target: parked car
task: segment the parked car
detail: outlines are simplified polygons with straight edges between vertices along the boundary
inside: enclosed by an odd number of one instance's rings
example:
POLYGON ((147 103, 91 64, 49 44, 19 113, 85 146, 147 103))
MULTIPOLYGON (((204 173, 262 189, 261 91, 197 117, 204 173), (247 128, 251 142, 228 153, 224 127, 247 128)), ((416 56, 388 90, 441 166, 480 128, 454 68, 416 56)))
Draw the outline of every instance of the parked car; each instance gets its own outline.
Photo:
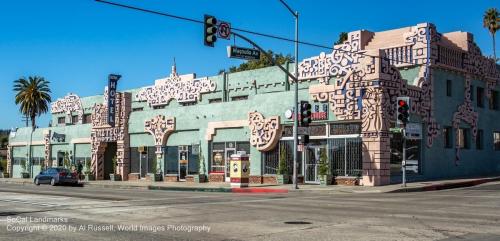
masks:
POLYGON ((47 184, 51 184, 53 186, 59 184, 70 184, 74 185, 78 184, 77 172, 72 172, 69 170, 65 168, 61 168, 57 167, 59 168, 49 168, 46 170, 40 172, 34 179, 34 183, 37 185, 43 184, 43 183, 47 184))

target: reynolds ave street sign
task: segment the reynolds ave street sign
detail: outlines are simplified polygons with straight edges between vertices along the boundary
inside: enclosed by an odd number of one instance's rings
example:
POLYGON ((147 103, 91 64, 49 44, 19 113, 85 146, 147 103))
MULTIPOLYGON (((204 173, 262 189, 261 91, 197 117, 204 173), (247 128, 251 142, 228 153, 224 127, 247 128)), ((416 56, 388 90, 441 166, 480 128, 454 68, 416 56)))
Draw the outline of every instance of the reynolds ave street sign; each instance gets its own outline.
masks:
POLYGON ((255 49, 238 47, 234 46, 227 46, 228 57, 231 58, 235 58, 249 60, 256 60, 260 59, 260 51, 255 49))

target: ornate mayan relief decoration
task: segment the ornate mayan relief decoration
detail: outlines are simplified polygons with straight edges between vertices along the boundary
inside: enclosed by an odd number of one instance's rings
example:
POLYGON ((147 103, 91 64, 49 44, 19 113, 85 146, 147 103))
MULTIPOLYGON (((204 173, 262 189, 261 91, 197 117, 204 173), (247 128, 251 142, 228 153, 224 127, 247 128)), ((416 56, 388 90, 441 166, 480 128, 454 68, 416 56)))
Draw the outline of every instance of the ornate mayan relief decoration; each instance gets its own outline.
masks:
POLYGON ((154 86, 145 87, 136 94, 136 101, 147 101, 150 106, 167 105, 172 99, 176 99, 179 103, 188 102, 195 102, 200 100, 201 94, 216 91, 216 83, 205 77, 203 78, 195 78, 195 74, 184 75, 178 76, 175 66, 172 67, 172 72, 169 77, 156 80, 156 81, 154 86))
POLYGON ((12 148, 9 144, 7 147, 7 173, 8 171, 9 175, 12 175, 11 169, 12 171, 12 155, 11 157, 12 148))
POLYGON ((155 140, 155 145, 157 148, 157 154, 162 154, 161 147, 166 144, 167 139, 169 134, 175 130, 175 117, 166 117, 162 115, 158 115, 150 120, 145 120, 145 131, 149 132, 153 136, 155 140))
POLYGON ((82 123, 83 119, 83 109, 81 101, 78 95, 73 94, 69 94, 65 96, 65 97, 61 99, 61 98, 51 104, 51 113, 53 114, 62 113, 66 113, 69 117, 71 114, 71 112, 77 112, 78 114, 78 120, 80 124, 82 123))
POLYGON ((44 153, 45 163, 44 163, 46 167, 51 166, 52 166, 51 149, 51 143, 50 145, 51 137, 51 131, 49 130, 44 130, 43 136, 44 140, 44 153))
POLYGON ((269 118, 265 119, 261 113, 257 112, 248 112, 248 118, 249 128, 251 132, 250 144, 256 147, 260 151, 268 151, 272 149, 278 142, 281 137, 282 129, 279 116, 272 116, 269 118))
POLYGON ((474 110, 471 99, 471 91, 470 87, 472 82, 470 75, 467 75, 465 79, 465 99, 463 104, 459 106, 457 111, 453 115, 453 127, 456 133, 455 136, 455 141, 456 147, 455 145, 456 155, 455 164, 457 165, 460 158, 459 151, 460 153, 460 143, 459 139, 460 137, 459 132, 460 124, 462 121, 468 124, 471 128, 472 132, 473 140, 475 140, 477 136, 477 125, 479 113, 474 110))
POLYGON ((127 180, 128 168, 128 156, 129 147, 128 124, 128 120, 131 109, 131 93, 122 93, 116 92, 115 119, 115 127, 112 127, 107 124, 107 115, 108 109, 107 105, 103 103, 94 105, 93 112, 91 116, 92 121, 91 142, 92 161, 91 166, 92 173, 95 175, 97 180, 101 180, 104 179, 104 154, 108 142, 117 142, 117 148, 116 154, 117 162, 117 173, 122 175, 123 180, 127 180))
POLYGON ((407 85, 407 81, 402 78, 398 70, 393 63, 403 60, 407 63, 427 63, 428 47, 432 48, 434 42, 440 39, 432 24, 418 24, 403 36, 407 52, 412 57, 411 61, 403 58, 395 59, 396 55, 388 53, 403 53, 399 50, 386 51, 382 49, 364 50, 366 44, 373 37, 373 33, 362 31, 351 32, 348 36, 348 40, 341 45, 337 45, 331 54, 322 53, 316 57, 306 59, 299 64, 299 80, 320 79, 320 85, 311 86, 309 90, 312 100, 322 102, 329 102, 337 120, 362 120, 363 132, 365 136, 386 135, 381 132, 387 132, 391 121, 395 120, 396 110, 396 100, 398 96, 410 96, 412 105, 411 112, 421 116, 428 127, 428 146, 432 145, 432 141, 440 131, 432 113, 432 78, 430 69, 422 65, 417 80, 418 86, 407 85), (354 53, 341 50, 358 51, 354 53), (427 38, 431 39, 428 45, 427 38))

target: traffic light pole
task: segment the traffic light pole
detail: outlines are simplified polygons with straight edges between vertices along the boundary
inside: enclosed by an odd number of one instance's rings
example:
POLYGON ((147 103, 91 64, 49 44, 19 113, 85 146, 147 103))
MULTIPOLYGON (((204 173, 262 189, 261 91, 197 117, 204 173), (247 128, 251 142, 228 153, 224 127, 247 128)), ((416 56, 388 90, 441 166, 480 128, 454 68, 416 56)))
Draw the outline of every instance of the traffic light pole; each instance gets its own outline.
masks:
MULTIPOLYGON (((298 189, 297 176, 298 166, 297 168, 298 162, 298 114, 299 110, 298 105, 298 86, 299 82, 295 80, 294 89, 294 101, 295 107, 294 105, 295 110, 294 117, 294 125, 293 132, 294 142, 293 165, 293 181, 292 179, 294 189, 298 189)), ((295 12, 294 16, 295 18, 295 77, 298 81, 298 12, 295 12)))
POLYGON ((403 125, 402 134, 402 187, 406 187, 406 129, 406 125, 403 125))
POLYGON ((295 20, 295 73, 294 84, 295 82, 294 89, 294 117, 293 136, 294 140, 293 161, 293 188, 298 189, 297 177, 298 147, 298 110, 299 112, 298 105, 298 65, 298 26, 299 16, 298 11, 293 11, 290 7, 284 0, 279 0, 290 12, 294 16, 295 20))

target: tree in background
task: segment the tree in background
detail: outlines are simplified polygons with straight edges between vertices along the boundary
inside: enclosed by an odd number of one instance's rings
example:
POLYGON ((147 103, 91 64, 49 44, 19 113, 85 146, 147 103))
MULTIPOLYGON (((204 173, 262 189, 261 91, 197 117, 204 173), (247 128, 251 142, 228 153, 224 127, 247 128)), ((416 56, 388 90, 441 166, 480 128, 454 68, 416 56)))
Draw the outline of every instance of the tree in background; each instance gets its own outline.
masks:
POLYGON ((489 8, 485 13, 483 17, 483 27, 485 27, 489 31, 492 36, 493 44, 493 54, 495 62, 497 61, 496 57, 496 53, 495 38, 496 31, 500 29, 500 15, 496 8, 489 8))
MULTIPOLYGON (((268 58, 266 54, 261 54, 260 59, 258 60, 250 60, 241 64, 238 66, 233 66, 229 68, 229 73, 231 73, 249 70, 257 69, 266 67, 273 66, 273 61, 268 58)), ((284 65, 287 62, 293 62, 293 59, 291 55, 287 55, 285 56, 282 54, 277 54, 270 50, 266 51, 273 59, 276 64, 284 65)), ((219 74, 222 73, 222 69, 219 73, 219 74)))
POLYGON ((334 45, 338 45, 344 43, 346 40, 347 42, 348 37, 348 33, 346 32, 341 32, 339 35, 338 39, 334 44, 334 45))
POLYGON ((50 82, 46 80, 42 77, 36 76, 31 76, 27 79, 23 77, 19 79, 14 81, 14 91, 17 92, 15 98, 15 103, 20 106, 20 112, 24 115, 29 116, 30 120, 31 120, 32 130, 36 129, 36 124, 35 119, 42 114, 47 113, 51 99, 50 95, 51 91, 49 87, 50 82))

